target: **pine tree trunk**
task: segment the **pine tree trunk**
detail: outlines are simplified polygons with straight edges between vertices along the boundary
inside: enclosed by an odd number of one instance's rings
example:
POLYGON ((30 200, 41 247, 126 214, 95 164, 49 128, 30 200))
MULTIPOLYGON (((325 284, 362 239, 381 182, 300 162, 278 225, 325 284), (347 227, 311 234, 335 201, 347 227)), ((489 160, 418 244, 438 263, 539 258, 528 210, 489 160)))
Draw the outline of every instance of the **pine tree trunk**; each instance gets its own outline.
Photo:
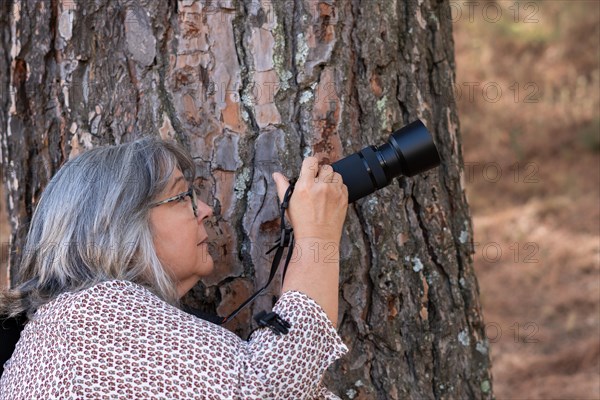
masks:
MULTIPOLYGON (((271 172, 278 170, 290 177, 297 175, 304 156, 314 154, 331 163, 370 145, 382 145, 394 130, 420 117, 432 132, 442 159, 441 167, 413 178, 403 178, 350 206, 343 237, 339 332, 352 351, 329 372, 325 383, 343 398, 356 399, 492 398, 490 364, 477 282, 472 265, 472 225, 463 186, 459 124, 452 90, 455 78, 454 49, 449 2, 437 0, 252 0, 208 1, 14 0, 0 2, 0 123, 2 163, 13 235, 9 274, 14 281, 22 243, 33 207, 50 178, 64 162, 85 148, 134 140, 144 134, 172 137, 183 143, 197 159, 199 180, 220 217, 211 248, 217 272, 186 295, 186 301, 225 315, 267 280, 272 255, 263 254, 276 239, 279 227, 277 201, 271 172)), ((271 306, 279 284, 273 284, 270 292, 227 327, 245 337, 250 331, 252 313, 271 306)))

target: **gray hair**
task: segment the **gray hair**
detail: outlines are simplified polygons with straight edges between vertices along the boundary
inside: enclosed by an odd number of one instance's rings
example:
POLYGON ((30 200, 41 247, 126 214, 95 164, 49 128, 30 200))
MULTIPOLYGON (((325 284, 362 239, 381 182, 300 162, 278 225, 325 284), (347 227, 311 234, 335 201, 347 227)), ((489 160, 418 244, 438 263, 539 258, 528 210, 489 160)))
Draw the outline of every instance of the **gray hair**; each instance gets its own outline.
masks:
POLYGON ((177 143, 147 136, 130 143, 95 148, 84 152, 63 165, 46 187, 33 214, 17 275, 17 286, 0 294, 0 314, 15 316, 24 312, 30 320, 40 306, 51 301, 63 292, 75 292, 89 288, 101 282, 118 279, 131 281, 142 285, 173 306, 180 308, 176 285, 173 277, 161 264, 154 249, 152 227, 149 221, 149 206, 164 190, 174 169, 178 167, 191 183, 195 177, 195 166, 190 155, 177 143))

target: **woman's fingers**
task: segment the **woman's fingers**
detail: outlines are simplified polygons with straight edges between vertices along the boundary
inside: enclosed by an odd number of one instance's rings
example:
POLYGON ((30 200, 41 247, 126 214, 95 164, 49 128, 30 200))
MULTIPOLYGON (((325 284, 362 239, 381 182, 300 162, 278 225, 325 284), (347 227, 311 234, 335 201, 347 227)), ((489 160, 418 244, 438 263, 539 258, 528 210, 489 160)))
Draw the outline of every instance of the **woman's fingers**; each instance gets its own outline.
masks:
POLYGON ((272 176, 275 182, 278 196, 281 204, 285 195, 286 191, 289 186, 289 179, 282 174, 278 172, 273 172, 272 176))
POLYGON ((299 177, 298 178, 298 183, 307 184, 305 185, 311 184, 316 182, 319 171, 319 162, 318 158, 310 156, 312 157, 306 157, 303 161, 299 177))
MULTIPOLYGON (((339 241, 347 209, 348 191, 340 174, 334 171, 332 165, 325 165, 319 166, 319 160, 315 157, 308 157, 303 160, 301 169, 286 215, 293 227, 296 237, 319 237, 334 241, 339 241)), ((272 175, 277 187, 278 196, 281 202, 289 185, 288 178, 277 172, 272 175)))
POLYGON ((300 174, 297 182, 306 184, 311 183, 343 183, 340 174, 334 171, 332 166, 328 164, 320 165, 317 157, 310 157, 306 157, 303 161, 300 174))

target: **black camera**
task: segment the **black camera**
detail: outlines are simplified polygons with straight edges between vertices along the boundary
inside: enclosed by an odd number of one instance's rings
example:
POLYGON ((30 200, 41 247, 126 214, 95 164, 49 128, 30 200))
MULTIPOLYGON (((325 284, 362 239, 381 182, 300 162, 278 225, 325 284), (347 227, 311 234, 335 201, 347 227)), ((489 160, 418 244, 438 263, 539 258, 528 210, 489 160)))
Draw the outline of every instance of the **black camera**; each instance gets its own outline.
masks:
POLYGON ((394 178, 403 175, 410 177, 440 165, 440 157, 431 135, 425 126, 419 119, 391 134, 387 142, 379 147, 373 146, 366 147, 362 150, 332 164, 333 170, 341 175, 344 183, 348 189, 349 198, 348 202, 351 203, 380 189, 390 184, 394 178))
MULTIPOLYGON (((440 158, 432 138, 426 127, 421 121, 417 120, 391 134, 388 142, 379 147, 369 146, 360 151, 332 164, 333 169, 342 176, 344 184, 348 187, 349 204, 390 184, 393 179, 401 175, 412 176, 438 166, 440 162, 440 158)), ((191 307, 185 307, 184 311, 218 324, 222 325, 233 318, 267 288, 275 276, 285 248, 290 247, 287 254, 283 274, 284 278, 294 247, 293 228, 287 228, 284 219, 285 210, 288 206, 297 178, 292 178, 280 207, 281 213, 281 236, 275 245, 267 253, 277 250, 274 257, 268 281, 264 286, 246 300, 235 310, 226 317, 209 316, 191 307)), ((278 334, 284 334, 288 332, 289 324, 274 313, 267 314, 263 312, 257 315, 255 319, 260 326, 268 327, 278 334)))

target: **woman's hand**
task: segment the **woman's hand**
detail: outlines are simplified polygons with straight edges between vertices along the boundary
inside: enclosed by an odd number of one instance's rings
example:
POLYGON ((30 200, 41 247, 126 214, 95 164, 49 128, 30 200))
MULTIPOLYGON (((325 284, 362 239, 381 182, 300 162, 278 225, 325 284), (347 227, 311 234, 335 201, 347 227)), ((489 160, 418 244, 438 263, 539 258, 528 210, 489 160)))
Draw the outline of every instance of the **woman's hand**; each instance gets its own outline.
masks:
MULTIPOLYGON (((295 185, 286 214, 294 230, 294 236, 295 240, 310 238, 328 241, 334 241, 337 245, 341 238, 341 234, 348 207, 348 190, 339 173, 335 172, 329 164, 320 166, 317 157, 308 157, 303 160, 300 175, 295 185)), ((276 172, 272 174, 277 187, 278 197, 282 202, 290 180, 280 173, 276 172)))
MULTIPOLYGON (((348 188, 343 184, 341 174, 334 172, 330 164, 319 167, 318 158, 308 156, 303 162, 300 175, 294 189, 286 214, 294 230, 294 255, 291 260, 282 288, 282 292, 294 290, 303 292, 314 300, 323 308, 334 327, 337 326, 338 312, 339 268, 339 246, 342 230, 348 207, 348 188)), ((281 202, 290 183, 281 173, 274 173, 273 177, 275 181, 279 198, 281 202)))

